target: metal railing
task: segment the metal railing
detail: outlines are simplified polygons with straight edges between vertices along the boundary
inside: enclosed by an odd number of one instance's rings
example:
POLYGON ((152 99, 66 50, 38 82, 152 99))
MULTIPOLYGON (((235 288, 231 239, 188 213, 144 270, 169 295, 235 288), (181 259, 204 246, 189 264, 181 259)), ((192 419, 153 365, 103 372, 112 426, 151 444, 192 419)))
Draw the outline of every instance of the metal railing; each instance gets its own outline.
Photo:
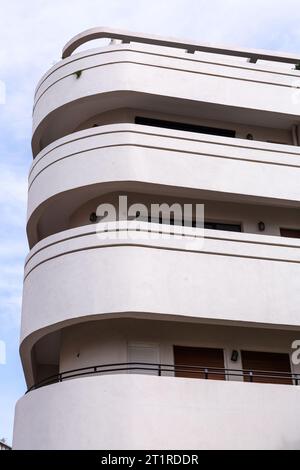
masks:
POLYGON ((63 49, 62 56, 63 59, 69 57, 78 47, 87 42, 97 39, 111 39, 120 40, 124 43, 134 42, 139 43, 186 50, 189 54, 197 51, 209 53, 218 54, 236 57, 247 58, 251 63, 255 63, 259 60, 295 64, 299 64, 300 60, 300 56, 293 54, 281 53, 252 49, 246 49, 207 44, 187 41, 183 41, 173 38, 167 38, 155 35, 150 35, 125 31, 110 28, 100 27, 89 29, 75 36, 67 43, 63 49))
POLYGON ((70 379, 87 376, 100 375, 128 372, 133 372, 152 373, 150 375, 179 377, 223 380, 229 380, 234 377, 239 377, 248 382, 265 382, 300 386, 300 374, 276 371, 249 370, 207 367, 198 366, 180 365, 155 363, 133 362, 116 363, 92 366, 65 371, 48 377, 30 387, 26 393, 42 387, 70 379))

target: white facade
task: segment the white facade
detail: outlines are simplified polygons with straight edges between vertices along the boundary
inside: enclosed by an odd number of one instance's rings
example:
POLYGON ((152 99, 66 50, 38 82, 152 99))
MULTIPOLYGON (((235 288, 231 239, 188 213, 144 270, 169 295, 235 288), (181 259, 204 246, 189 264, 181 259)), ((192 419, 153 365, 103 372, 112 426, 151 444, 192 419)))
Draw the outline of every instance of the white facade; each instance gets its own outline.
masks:
MULTIPOLYGON (((300 337, 300 159, 300 72, 294 69, 300 59, 292 56, 208 46, 99 28, 73 38, 63 51, 63 59, 44 75, 36 90, 33 117, 33 162, 29 176, 27 231, 30 249, 25 268, 20 351, 29 392, 15 406, 14 449, 264 449, 292 449, 300 447, 300 367, 293 346, 300 337), (119 195, 126 195, 129 204, 204 204, 205 238, 168 236, 146 237, 147 224, 130 236, 127 228, 107 234, 90 217, 101 203, 117 205, 119 195), (82 42, 101 37, 116 39, 107 46, 71 54, 82 42), (191 356, 191 363, 180 364, 175 348, 191 356), (212 365, 210 354, 221 354, 223 367, 212 365), (246 362, 247 352, 254 354, 253 366, 246 362), (198 362, 204 350, 209 363, 198 362), (194 367, 195 378, 189 377, 189 367, 194 367)), ((165 232, 166 226, 158 223, 150 225, 158 232, 165 232)))

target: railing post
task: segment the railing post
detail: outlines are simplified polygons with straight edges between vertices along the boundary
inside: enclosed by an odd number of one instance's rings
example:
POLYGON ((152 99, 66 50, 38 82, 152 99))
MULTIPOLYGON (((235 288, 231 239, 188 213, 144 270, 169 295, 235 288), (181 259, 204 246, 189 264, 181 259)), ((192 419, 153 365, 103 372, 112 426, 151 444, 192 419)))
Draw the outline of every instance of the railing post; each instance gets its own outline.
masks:
POLYGON ((158 367, 158 376, 161 376, 161 364, 159 364, 158 367))
POLYGON ((250 382, 253 382, 253 372, 251 371, 249 372, 250 382))
POLYGON ((205 379, 208 379, 208 370, 209 369, 205 368, 205 379))
POLYGON ((62 382, 62 373, 60 373, 59 376, 59 382, 62 382))

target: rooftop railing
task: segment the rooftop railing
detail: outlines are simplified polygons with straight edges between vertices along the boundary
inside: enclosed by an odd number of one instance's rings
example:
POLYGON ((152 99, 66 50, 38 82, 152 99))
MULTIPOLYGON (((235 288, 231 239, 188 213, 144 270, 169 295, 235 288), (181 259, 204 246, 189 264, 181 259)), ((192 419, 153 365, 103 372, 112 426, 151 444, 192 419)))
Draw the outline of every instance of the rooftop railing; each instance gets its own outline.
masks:
POLYGON ((85 31, 75 36, 67 43, 63 49, 62 56, 63 59, 68 57, 80 46, 90 41, 98 39, 110 39, 119 40, 123 43, 128 43, 132 42, 151 45, 180 49, 182 49, 189 53, 193 53, 197 51, 235 57, 246 58, 251 63, 255 63, 259 60, 295 64, 300 64, 300 56, 294 54, 282 53, 278 53, 271 51, 252 49, 235 48, 222 45, 212 45, 208 43, 202 43, 186 41, 181 41, 174 38, 166 38, 155 35, 150 35, 125 31, 103 27, 97 27, 85 31))

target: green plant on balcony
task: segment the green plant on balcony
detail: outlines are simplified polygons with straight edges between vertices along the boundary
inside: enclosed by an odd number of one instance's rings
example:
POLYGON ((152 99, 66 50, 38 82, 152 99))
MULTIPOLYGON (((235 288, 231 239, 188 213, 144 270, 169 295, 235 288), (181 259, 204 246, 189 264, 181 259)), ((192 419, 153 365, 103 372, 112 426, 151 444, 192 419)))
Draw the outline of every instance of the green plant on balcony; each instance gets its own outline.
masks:
POLYGON ((76 78, 79 79, 82 73, 82 72, 83 71, 79 70, 75 72, 76 78))
POLYGON ((300 61, 299 63, 295 64, 295 70, 300 70, 300 61))

